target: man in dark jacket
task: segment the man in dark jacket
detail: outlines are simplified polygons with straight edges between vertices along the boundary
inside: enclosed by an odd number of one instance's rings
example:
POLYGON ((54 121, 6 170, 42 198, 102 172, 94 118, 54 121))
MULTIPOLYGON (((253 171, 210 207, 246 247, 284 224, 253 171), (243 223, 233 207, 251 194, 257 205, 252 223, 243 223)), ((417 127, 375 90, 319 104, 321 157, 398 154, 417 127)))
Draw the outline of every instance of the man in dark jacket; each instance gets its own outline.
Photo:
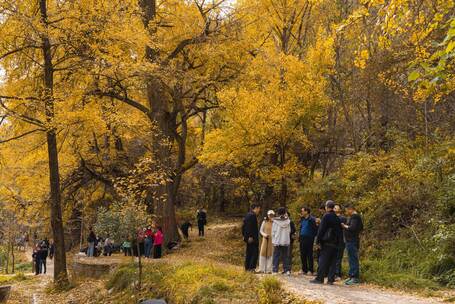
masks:
POLYGON ((335 280, 337 250, 343 236, 342 232, 341 221, 335 213, 334 211, 335 203, 330 200, 326 202, 326 213, 322 219, 318 230, 317 239, 317 243, 321 248, 318 272, 316 278, 310 281, 312 283, 323 284, 326 276, 328 279, 328 284, 332 285, 335 280))
POLYGON ((39 257, 41 264, 41 273, 44 273, 44 275, 47 271, 47 262, 48 252, 48 248, 46 244, 46 241, 42 241, 41 244, 39 252, 39 257))
POLYGON ((242 232, 244 240, 246 244, 245 269, 247 271, 255 271, 258 260, 259 254, 259 233, 257 217, 260 213, 261 207, 257 204, 253 204, 250 209, 251 211, 247 213, 243 221, 242 232))
POLYGON ((344 283, 347 285, 351 285, 358 284, 360 281, 359 251, 360 245, 360 239, 359 235, 363 229, 363 222, 361 216, 358 214, 353 206, 348 206, 346 209, 347 214, 349 217, 347 224, 342 224, 344 231, 344 235, 349 261, 349 279, 344 283))
POLYGON ((202 208, 204 207, 200 207, 197 213, 197 221, 199 233, 199 237, 204 237, 205 235, 205 226, 207 223, 207 212, 202 208))
MULTIPOLYGON (((345 244, 344 240, 342 240, 339 245, 337 252, 336 271, 335 275, 340 279, 341 279, 342 275, 342 262, 344 254, 345 248, 345 244)), ((346 224, 347 223, 347 219, 343 214, 343 209, 341 205, 339 204, 335 204, 335 206, 334 210, 336 214, 339 218, 342 224, 346 224)))
POLYGON ((301 210, 301 215, 299 235, 300 249, 300 254, 302 266, 302 273, 306 275, 309 271, 312 275, 314 272, 314 263, 313 252, 314 238, 316 237, 318 229, 315 218, 311 214, 311 209, 307 207, 303 207, 301 210))
POLYGON ((87 255, 89 257, 94 257, 95 255, 95 244, 97 239, 92 227, 90 227, 88 239, 87 237, 88 246, 87 255))

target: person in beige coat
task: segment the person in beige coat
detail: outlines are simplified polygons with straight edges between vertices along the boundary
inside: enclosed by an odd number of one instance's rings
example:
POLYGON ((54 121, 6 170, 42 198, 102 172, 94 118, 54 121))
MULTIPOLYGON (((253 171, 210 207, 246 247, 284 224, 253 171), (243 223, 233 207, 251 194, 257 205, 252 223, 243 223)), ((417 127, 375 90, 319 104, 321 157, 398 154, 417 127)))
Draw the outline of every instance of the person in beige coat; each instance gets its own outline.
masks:
POLYGON ((262 241, 260 250, 259 265, 259 272, 266 273, 271 273, 272 271, 273 250, 272 237, 272 225, 275 214, 273 210, 269 210, 267 213, 267 217, 263 220, 262 225, 261 223, 260 233, 262 237, 262 241))

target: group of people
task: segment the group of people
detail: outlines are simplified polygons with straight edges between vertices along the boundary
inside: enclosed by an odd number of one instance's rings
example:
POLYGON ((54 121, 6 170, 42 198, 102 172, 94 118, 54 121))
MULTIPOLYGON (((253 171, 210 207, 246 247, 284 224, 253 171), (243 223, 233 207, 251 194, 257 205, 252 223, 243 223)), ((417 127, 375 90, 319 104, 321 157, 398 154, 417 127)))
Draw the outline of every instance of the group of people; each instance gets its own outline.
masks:
POLYGON ((44 239, 44 240, 36 242, 35 246, 32 253, 33 265, 34 270, 36 275, 42 274, 43 273, 45 274, 47 270, 47 258, 51 259, 52 260, 54 255, 55 249, 53 242, 49 242, 48 238, 44 239))
POLYGON ((99 237, 101 236, 96 236, 95 232, 94 232, 92 227, 90 227, 89 234, 87 238, 88 248, 87 246, 86 253, 88 257, 96 257, 101 255, 102 254, 105 256, 111 256, 113 251, 114 251, 114 243, 113 241, 109 236, 108 234, 106 238, 99 237))
POLYGON ((88 246, 86 251, 87 257, 95 257, 102 254, 105 256, 111 256, 115 249, 116 248, 122 250, 125 256, 143 256, 146 258, 161 258, 162 254, 162 247, 164 240, 163 229, 155 223, 146 227, 137 229, 136 236, 126 240, 124 240, 120 247, 116 247, 114 241, 108 236, 104 239, 100 237, 97 237, 92 227, 91 226, 87 240, 88 246))
POLYGON ((322 285, 327 277, 327 284, 333 284, 337 278, 342 279, 342 263, 344 251, 347 250, 349 265, 349 277, 345 282, 346 286, 360 283, 359 251, 360 245, 360 234, 363 229, 363 223, 361 217, 352 205, 346 206, 345 211, 346 217, 343 213, 343 207, 330 200, 320 207, 321 217, 317 218, 312 215, 309 207, 301 207, 300 222, 298 231, 287 209, 282 207, 276 211, 268 210, 266 216, 259 227, 257 218, 261 211, 260 205, 253 204, 250 211, 244 218, 242 229, 243 238, 246 243, 245 270, 250 271, 257 271, 261 273, 278 273, 281 261, 284 274, 290 275, 292 270, 292 255, 294 240, 298 239, 300 243, 300 252, 302 275, 317 275, 309 282, 322 285), (314 252, 316 252, 318 267, 316 273, 314 269, 314 252), (255 269, 259 261, 259 270, 255 269), (260 245, 260 235, 263 239, 260 245))
POLYGON ((153 222, 152 224, 144 228, 139 228, 137 231, 136 239, 131 242, 127 241, 122 244, 122 249, 125 255, 126 256, 130 255, 139 256, 143 256, 146 258, 151 258, 158 259, 162 257, 162 249, 164 238, 162 227, 153 222), (127 246, 131 245, 131 247, 127 246))

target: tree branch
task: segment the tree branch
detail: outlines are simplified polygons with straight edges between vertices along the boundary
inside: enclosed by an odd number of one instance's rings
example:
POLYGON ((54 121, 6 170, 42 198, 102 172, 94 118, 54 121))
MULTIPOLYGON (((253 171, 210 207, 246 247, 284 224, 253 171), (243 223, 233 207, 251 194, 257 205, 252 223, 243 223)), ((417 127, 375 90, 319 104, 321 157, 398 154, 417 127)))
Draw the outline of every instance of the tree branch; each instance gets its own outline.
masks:
POLYGON ((108 91, 106 92, 98 89, 89 93, 89 95, 93 95, 101 97, 109 97, 125 103, 131 106, 148 115, 149 115, 151 110, 150 109, 139 102, 132 99, 126 96, 123 96, 113 91, 108 91))
POLYGON ((17 140, 39 131, 45 131, 45 129, 36 129, 29 131, 17 136, 12 137, 7 139, 1 140, 0 138, 0 144, 6 143, 12 141, 17 140))
POLYGON ((28 123, 32 124, 41 128, 45 128, 45 126, 43 122, 38 119, 22 114, 18 113, 15 111, 10 109, 4 104, 2 99, 24 100, 38 100, 37 98, 31 97, 24 98, 7 96, 0 96, 0 106, 4 108, 10 115, 11 116, 16 117, 28 123))
POLYGON ((14 54, 30 48, 39 48, 38 46, 32 45, 26 45, 13 50, 8 51, 5 53, 0 55, 0 60, 4 60, 3 59, 14 54))

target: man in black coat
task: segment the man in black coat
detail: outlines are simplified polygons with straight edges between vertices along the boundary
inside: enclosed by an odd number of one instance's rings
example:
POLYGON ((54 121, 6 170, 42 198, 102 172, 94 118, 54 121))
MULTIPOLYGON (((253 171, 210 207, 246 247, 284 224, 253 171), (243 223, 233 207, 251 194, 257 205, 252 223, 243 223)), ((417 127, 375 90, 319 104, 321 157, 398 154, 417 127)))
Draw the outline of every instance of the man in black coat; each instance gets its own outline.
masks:
POLYGON ((47 241, 42 241, 40 249, 38 255, 39 253, 39 257, 41 265, 40 270, 41 268, 41 273, 42 273, 46 274, 47 270, 47 266, 48 248, 46 242, 47 241))
POLYGON ((245 269, 247 271, 255 271, 258 260, 259 254, 259 231, 257 217, 260 213, 261 207, 257 204, 253 204, 251 207, 250 212, 247 213, 243 221, 242 232, 244 240, 246 244, 245 269))
POLYGON ((199 233, 199 237, 204 237, 205 235, 205 231, 204 229, 207 224, 207 212, 201 206, 197 212, 197 220, 199 233))
POLYGON ((319 226, 317 237, 317 243, 321 248, 319 261, 320 263, 317 275, 315 279, 310 281, 312 283, 323 284, 326 276, 328 279, 328 284, 332 285, 335 280, 336 264, 338 248, 339 247, 343 237, 341 223, 339 218, 334 211, 335 203, 330 200, 326 202, 326 213, 323 217, 319 226))

